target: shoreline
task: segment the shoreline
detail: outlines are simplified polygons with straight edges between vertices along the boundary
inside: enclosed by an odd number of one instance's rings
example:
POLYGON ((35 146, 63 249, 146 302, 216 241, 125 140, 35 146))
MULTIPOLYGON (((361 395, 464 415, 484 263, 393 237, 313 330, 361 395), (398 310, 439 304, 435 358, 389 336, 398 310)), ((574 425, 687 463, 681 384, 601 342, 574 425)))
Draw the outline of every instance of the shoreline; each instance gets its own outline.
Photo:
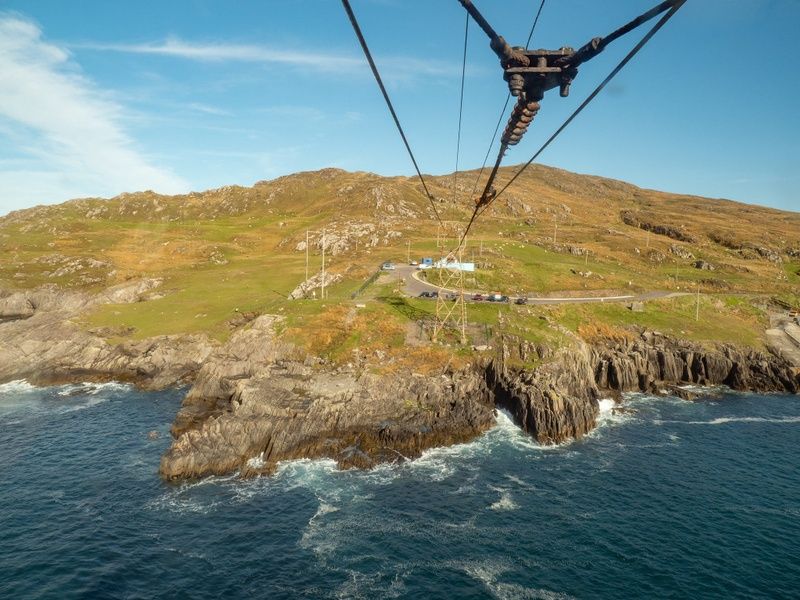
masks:
POLYGON ((501 332, 494 352, 475 353, 461 365, 440 367, 428 374, 404 372, 378 374, 349 365, 336 366, 302 352, 275 332, 283 323, 282 316, 262 315, 235 331, 226 344, 212 344, 201 336, 167 336, 112 346, 66 322, 54 324, 51 312, 2 325, 21 329, 17 355, 35 357, 35 363, 7 364, 0 376, 5 382, 24 379, 35 386, 90 383, 124 383, 144 390, 189 387, 171 428, 173 443, 161 459, 160 474, 165 480, 180 480, 239 472, 242 478, 273 473, 279 461, 301 458, 331 458, 342 468, 367 468, 420 456, 425 450, 471 441, 495 425, 495 409, 506 409, 515 423, 537 443, 549 445, 583 437, 596 427, 602 398, 617 398, 624 392, 666 393, 689 399, 697 395, 684 385, 725 385, 737 391, 798 393, 800 376, 781 356, 728 344, 702 345, 648 331, 619 340, 595 340, 591 345, 577 338, 569 347, 556 350, 501 332), (61 335, 58 354, 52 351, 36 354, 18 352, 37 336, 22 334, 31 324, 33 332, 61 335))

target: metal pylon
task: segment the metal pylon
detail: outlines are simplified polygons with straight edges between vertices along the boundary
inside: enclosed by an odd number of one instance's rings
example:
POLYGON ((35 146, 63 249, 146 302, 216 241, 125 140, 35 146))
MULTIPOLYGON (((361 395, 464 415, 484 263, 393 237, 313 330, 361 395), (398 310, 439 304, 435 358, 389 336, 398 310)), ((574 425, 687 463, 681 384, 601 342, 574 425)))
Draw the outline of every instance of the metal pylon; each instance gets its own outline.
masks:
POLYGON ((461 243, 457 249, 449 253, 439 264, 437 269, 439 292, 436 305, 436 319, 432 338, 434 342, 438 341, 441 333, 446 330, 453 330, 458 336, 461 344, 467 344, 466 331, 467 318, 464 291, 463 256, 464 243, 461 243), (448 268, 447 264, 458 262, 458 268, 448 268), (447 299, 447 294, 454 294, 454 299, 447 299))

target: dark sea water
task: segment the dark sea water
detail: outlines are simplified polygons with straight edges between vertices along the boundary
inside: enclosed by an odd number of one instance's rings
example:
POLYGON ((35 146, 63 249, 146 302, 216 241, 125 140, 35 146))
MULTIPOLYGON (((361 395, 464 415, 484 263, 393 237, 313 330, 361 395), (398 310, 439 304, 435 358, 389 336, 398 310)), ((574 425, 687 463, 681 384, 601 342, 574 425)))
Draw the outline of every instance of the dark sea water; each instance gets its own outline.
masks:
POLYGON ((473 443, 429 452, 420 461, 363 472, 337 472, 330 460, 286 463, 275 477, 242 482, 231 476, 172 487, 157 478, 158 459, 169 443, 168 428, 183 395, 178 391, 143 394, 121 385, 34 388, 15 382, 0 387, 0 598, 283 598, 800 598, 800 397, 729 394, 697 403, 643 396, 628 396, 624 415, 605 412, 602 425, 587 439, 550 450, 536 446, 501 413, 497 427, 473 443), (147 438, 153 428, 162 434, 156 441, 147 438))

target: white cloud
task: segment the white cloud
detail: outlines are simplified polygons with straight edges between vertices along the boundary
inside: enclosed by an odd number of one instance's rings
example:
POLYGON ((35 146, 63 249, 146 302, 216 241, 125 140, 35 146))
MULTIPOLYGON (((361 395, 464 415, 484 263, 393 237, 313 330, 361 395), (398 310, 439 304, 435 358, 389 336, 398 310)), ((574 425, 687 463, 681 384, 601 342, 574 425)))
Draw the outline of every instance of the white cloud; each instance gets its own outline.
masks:
POLYGON ((189 108, 195 111, 216 116, 230 116, 233 114, 229 111, 225 110, 218 107, 205 104, 201 103, 193 102, 188 105, 188 109, 189 108))
MULTIPOLYGON (((162 42, 135 44, 75 44, 71 47, 83 49, 166 56, 205 62, 223 62, 236 61, 305 68, 319 72, 336 74, 347 73, 365 73, 366 61, 361 55, 345 55, 329 53, 320 53, 297 50, 281 50, 259 45, 226 44, 222 43, 194 43, 175 38, 169 38, 162 42)), ((460 66, 437 60, 421 59, 410 57, 375 57, 379 67, 397 77, 408 78, 416 76, 460 76, 460 66)))
POLYGON ((36 202, 60 201, 74 196, 107 195, 150 188, 165 193, 184 191, 188 188, 186 182, 149 160, 136 150, 132 141, 121 125, 123 109, 83 76, 66 49, 43 40, 41 28, 16 14, 0 13, 0 139, 4 138, 12 143, 12 151, 4 154, 31 159, 32 164, 24 171, 0 167, 0 213, 36 202))

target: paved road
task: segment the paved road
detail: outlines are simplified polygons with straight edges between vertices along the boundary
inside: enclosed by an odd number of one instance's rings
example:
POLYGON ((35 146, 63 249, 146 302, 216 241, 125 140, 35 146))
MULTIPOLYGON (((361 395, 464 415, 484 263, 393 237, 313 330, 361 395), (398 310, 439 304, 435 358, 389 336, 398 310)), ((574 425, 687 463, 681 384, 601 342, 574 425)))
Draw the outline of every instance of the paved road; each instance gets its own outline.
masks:
MULTIPOLYGON (((662 298, 681 296, 687 294, 665 291, 655 291, 637 295, 599 296, 575 297, 544 297, 526 296, 529 304, 537 304, 541 305, 554 304, 579 303, 622 302, 641 301, 662 298)), ((393 276, 404 281, 404 293, 409 296, 417 297, 424 291, 446 293, 453 290, 448 290, 418 278, 419 272, 415 267, 408 265, 396 265, 396 270, 388 272, 393 276)), ((468 300, 474 293, 480 293, 485 297, 491 292, 475 290, 464 290, 468 300)), ((510 302, 514 302, 518 296, 509 296, 510 302)))

